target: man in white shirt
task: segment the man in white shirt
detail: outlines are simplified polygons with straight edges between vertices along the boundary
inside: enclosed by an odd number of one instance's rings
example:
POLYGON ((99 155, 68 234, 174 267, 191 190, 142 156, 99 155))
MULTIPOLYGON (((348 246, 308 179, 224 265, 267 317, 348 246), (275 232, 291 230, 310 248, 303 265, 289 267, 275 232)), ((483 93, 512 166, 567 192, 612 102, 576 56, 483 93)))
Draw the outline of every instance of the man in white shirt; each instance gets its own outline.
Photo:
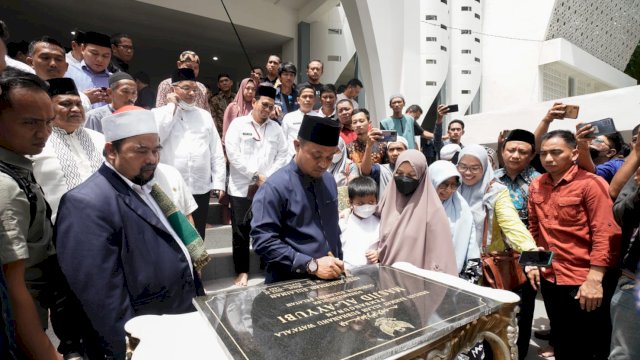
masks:
POLYGON ((226 173, 226 165, 220 137, 215 127, 210 113, 196 106, 196 94, 198 90, 194 71, 189 68, 182 68, 176 70, 172 76, 172 84, 173 92, 167 95, 170 102, 166 105, 152 110, 156 120, 163 150, 161 162, 174 166, 182 175, 196 201, 198 208, 192 215, 197 230, 201 237, 205 238, 206 223, 211 189, 215 191, 218 197, 224 196, 226 173))
POLYGON ((51 221, 55 222, 60 199, 67 192, 77 186, 98 170, 104 160, 102 153, 105 142, 103 135, 92 130, 83 128, 85 116, 79 94, 72 79, 68 78, 49 79, 49 94, 53 103, 55 116, 51 135, 41 153, 32 157, 34 161, 33 168, 34 176, 43 189, 45 197, 51 208, 52 212, 51 221))
MULTIPOLYGON (((225 143, 230 172, 228 192, 229 190, 232 218, 233 255, 235 270, 238 275, 235 283, 239 286, 247 286, 249 267, 250 216, 247 216, 251 208, 253 195, 257 189, 268 177, 287 163, 289 159, 285 137, 280 126, 274 121, 269 119, 270 112, 274 109, 276 90, 269 86, 260 86, 256 93, 256 97, 252 102, 253 109, 248 115, 237 118, 230 125, 225 135, 225 143)), ((312 106, 314 93, 312 93, 311 107, 312 106)))
MULTIPOLYGON (((56 40, 47 36, 31 41, 28 51, 27 64, 31 66, 35 72, 35 74, 43 80, 47 80, 55 78, 63 78, 68 68, 69 64, 65 55, 63 46, 56 40)), ((80 92, 79 93, 85 113, 91 109, 91 101, 84 93, 80 92)), ((93 94, 100 89, 94 89, 93 94)))
POLYGON ((299 109, 285 114, 282 123, 282 129, 285 135, 287 143, 288 153, 290 158, 295 155, 295 148, 293 142, 297 139, 302 120, 305 114, 316 116, 322 116, 312 109, 315 101, 315 88, 309 84, 304 84, 299 87, 297 101, 299 105, 299 109))
POLYGON ((80 67, 83 59, 82 50, 82 45, 84 41, 85 32, 77 29, 74 29, 73 33, 72 31, 73 37, 71 43, 71 50, 65 56, 68 64, 72 66, 80 67))

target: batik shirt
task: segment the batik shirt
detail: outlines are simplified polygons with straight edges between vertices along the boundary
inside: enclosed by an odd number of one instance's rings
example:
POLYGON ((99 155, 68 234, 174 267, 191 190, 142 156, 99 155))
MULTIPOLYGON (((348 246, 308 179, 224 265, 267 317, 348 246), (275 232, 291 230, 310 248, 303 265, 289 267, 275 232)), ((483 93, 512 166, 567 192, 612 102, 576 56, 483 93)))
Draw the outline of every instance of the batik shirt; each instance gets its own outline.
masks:
POLYGON ((526 226, 528 223, 528 208, 529 186, 533 180, 541 174, 534 169, 533 167, 529 166, 517 175, 513 181, 507 174, 504 168, 496 170, 495 174, 495 178, 507 187, 514 206, 518 212, 520 218, 526 226))

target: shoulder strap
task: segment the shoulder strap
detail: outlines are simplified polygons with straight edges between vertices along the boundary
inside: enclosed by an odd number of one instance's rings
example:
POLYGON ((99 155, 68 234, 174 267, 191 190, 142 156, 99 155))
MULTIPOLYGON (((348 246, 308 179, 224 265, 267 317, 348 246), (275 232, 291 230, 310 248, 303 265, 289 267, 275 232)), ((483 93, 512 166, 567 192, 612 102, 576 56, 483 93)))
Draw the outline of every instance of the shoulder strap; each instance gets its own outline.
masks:
POLYGON ((30 217, 29 228, 33 224, 37 210, 37 195, 33 191, 30 186, 29 182, 24 178, 18 175, 12 167, 8 164, 0 161, 0 171, 10 176, 17 183, 19 187, 25 194, 29 203, 30 209, 30 217))
MULTIPOLYGON (((483 235, 482 239, 481 252, 485 252, 484 251, 487 245, 486 243, 488 234, 488 223, 489 215, 487 210, 485 207, 485 216, 483 230, 483 235)), ((491 189, 492 185, 496 182, 496 178, 493 178, 485 190, 485 194, 491 189)))

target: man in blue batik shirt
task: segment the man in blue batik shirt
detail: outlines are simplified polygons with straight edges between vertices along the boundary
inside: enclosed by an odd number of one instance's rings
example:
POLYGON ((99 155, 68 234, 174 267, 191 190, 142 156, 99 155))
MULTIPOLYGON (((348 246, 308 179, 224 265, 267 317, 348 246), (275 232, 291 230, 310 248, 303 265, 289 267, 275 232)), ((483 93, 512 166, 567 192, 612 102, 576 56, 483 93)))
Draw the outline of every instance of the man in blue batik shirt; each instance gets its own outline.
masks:
POLYGON ((253 216, 250 235, 253 240, 253 248, 266 264, 265 283, 302 278, 336 279, 344 270, 338 220, 337 186, 332 175, 326 171, 330 165, 337 148, 340 130, 339 124, 331 119, 305 115, 298 134, 298 139, 294 141, 296 154, 293 160, 270 176, 259 189, 252 203, 253 216))
MULTIPOLYGON (((514 129, 506 136, 502 148, 497 150, 501 153, 504 163, 504 167, 495 171, 495 178, 507 187, 513 204, 517 211, 522 222, 528 226, 528 208, 529 186, 534 179, 541 175, 529 164, 535 155, 535 135, 527 130, 514 129)), ((519 337, 517 342, 520 359, 524 359, 527 355, 532 325, 535 303, 536 292, 527 281, 525 284, 513 290, 521 297, 520 310, 518 315, 519 337)))

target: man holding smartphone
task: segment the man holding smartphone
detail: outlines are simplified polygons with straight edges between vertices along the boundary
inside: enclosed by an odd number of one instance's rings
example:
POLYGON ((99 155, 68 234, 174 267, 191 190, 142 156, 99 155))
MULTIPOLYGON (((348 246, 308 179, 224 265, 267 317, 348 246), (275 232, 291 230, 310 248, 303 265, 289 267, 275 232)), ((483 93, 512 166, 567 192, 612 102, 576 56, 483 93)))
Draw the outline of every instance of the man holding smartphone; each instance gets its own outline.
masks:
POLYGON ((620 156, 624 142, 622 135, 616 131, 607 134, 599 135, 595 135, 596 128, 590 123, 584 124, 578 123, 576 127, 576 136, 578 143, 578 165, 587 171, 595 173, 604 178, 609 184, 618 170, 622 165, 624 161, 620 156))

